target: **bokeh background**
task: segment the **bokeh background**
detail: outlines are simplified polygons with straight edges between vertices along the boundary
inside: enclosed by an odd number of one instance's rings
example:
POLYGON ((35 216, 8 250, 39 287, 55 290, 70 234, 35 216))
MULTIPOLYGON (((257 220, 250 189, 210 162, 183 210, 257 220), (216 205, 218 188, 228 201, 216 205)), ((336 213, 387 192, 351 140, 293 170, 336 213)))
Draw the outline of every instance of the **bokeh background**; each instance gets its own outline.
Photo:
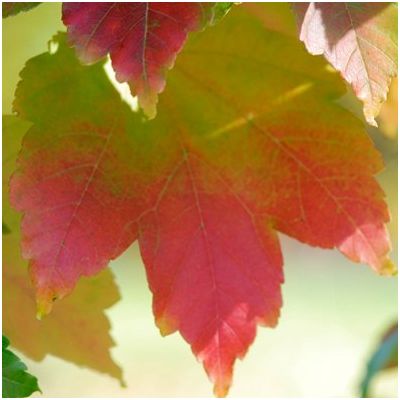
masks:
MULTIPOLYGON (((234 383, 230 393, 232 397, 249 396, 265 397, 336 396, 357 396, 359 383, 365 371, 366 363, 384 331, 397 317, 397 279, 379 277, 365 266, 351 263, 338 252, 312 248, 280 235, 284 254, 286 282, 283 286, 284 306, 278 329, 259 329, 257 339, 243 362, 237 362, 234 383)), ((177 333, 163 339, 154 324, 151 309, 151 297, 137 245, 133 244, 117 261, 110 263, 123 299, 107 311, 112 327, 112 335, 116 344, 112 351, 113 358, 122 367, 127 387, 123 388, 116 380, 92 370, 81 368, 49 355, 40 363, 33 362, 20 353, 16 352, 26 363, 30 371, 38 377, 44 397, 148 397, 211 396, 211 386, 200 364, 196 362, 188 346, 177 333)), ((65 30, 60 20, 61 6, 57 3, 46 3, 31 11, 3 20, 3 113, 9 114, 19 72, 29 58, 47 50, 47 42, 57 30, 65 30)), ((378 177, 387 195, 392 217, 390 227, 394 250, 391 258, 397 263, 397 82, 391 89, 390 98, 381 115, 380 130, 368 127, 368 131, 383 154, 386 162, 386 168, 378 177)), ((379 397, 397 397, 397 372, 383 373, 374 380, 373 391, 379 397)), ((361 117, 361 106, 350 93, 341 102, 361 117)))

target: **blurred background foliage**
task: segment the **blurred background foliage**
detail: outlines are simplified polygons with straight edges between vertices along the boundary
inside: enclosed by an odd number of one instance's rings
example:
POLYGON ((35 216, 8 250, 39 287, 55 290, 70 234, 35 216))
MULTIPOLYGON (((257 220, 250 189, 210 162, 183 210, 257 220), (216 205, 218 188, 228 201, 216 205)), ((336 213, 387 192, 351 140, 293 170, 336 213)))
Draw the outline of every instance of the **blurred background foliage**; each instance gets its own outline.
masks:
MULTIPOLYGON (((338 252, 311 248, 281 235, 285 264, 286 281, 283 287, 284 305, 278 329, 259 329, 257 339, 243 362, 237 363, 231 396, 286 397, 310 396, 349 397, 359 395, 359 385, 366 373, 368 361, 380 342, 382 334, 397 318, 397 279, 381 278, 364 266, 351 263, 338 252)), ((210 384, 186 343, 176 334, 163 339, 154 324, 151 309, 151 298, 137 244, 133 244, 119 259, 111 263, 123 299, 106 311, 113 327, 111 333, 117 345, 112 350, 112 356, 122 368, 127 387, 121 387, 117 380, 89 369, 80 367, 49 355, 42 362, 33 362, 17 351, 33 374, 38 377, 44 397, 84 397, 93 396, 110 397, 157 396, 210 396, 210 384)), ((28 59, 47 50, 48 41, 57 30, 65 30, 60 19, 61 7, 59 3, 46 3, 28 12, 3 20, 3 113, 9 114, 19 73, 28 59)), ((397 81, 394 80, 386 103, 378 120, 380 128, 365 127, 385 158, 386 168, 378 177, 386 193, 392 216, 390 229, 394 250, 391 258, 397 262, 397 81)), ((292 35, 296 34, 294 20, 290 14, 289 4, 270 4, 272 18, 264 23, 275 30, 292 35)), ((397 397, 397 372, 392 369, 374 376, 369 392, 380 397, 397 397)), ((350 91, 340 102, 362 119, 361 105, 350 91)), ((254 5, 254 13, 259 6, 267 5, 254 5)))

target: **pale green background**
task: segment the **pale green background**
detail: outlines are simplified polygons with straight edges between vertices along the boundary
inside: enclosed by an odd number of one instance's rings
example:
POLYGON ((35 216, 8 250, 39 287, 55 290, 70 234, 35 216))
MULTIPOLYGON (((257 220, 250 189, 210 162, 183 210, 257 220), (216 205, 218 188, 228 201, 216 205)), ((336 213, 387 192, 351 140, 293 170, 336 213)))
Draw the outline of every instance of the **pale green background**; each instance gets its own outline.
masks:
MULTIPOLYGON (((297 396, 355 396, 366 361, 382 332, 397 317, 397 279, 379 277, 366 267, 350 263, 338 252, 311 248, 281 235, 285 264, 286 282, 283 287, 284 305, 278 329, 259 329, 257 338, 244 361, 237 363, 231 396, 297 396)), ((121 388, 117 381, 88 369, 80 368, 49 355, 42 363, 32 362, 21 354, 32 373, 38 377, 44 397, 80 397, 99 396, 110 397, 157 396, 161 397, 186 396, 211 396, 211 385, 200 365, 196 362, 187 344, 176 334, 166 338, 160 336, 154 324, 151 309, 151 299, 138 249, 136 243, 112 265, 123 299, 107 312, 113 326, 112 335, 117 344, 112 353, 114 358, 122 367, 128 388, 121 388)), ((64 30, 60 18, 60 4, 47 3, 34 10, 3 21, 3 111, 10 114, 12 100, 19 73, 27 59, 47 50, 47 42, 57 30, 64 30)), ((384 152, 388 167, 379 177, 389 198, 392 215, 397 216, 397 143, 378 136, 378 145, 384 152)), ((389 373, 377 379, 374 388, 380 396, 395 396, 397 392, 396 373, 389 373)), ((394 246, 397 250, 397 217, 391 227, 394 246)), ((394 262, 398 254, 393 254, 394 262)))

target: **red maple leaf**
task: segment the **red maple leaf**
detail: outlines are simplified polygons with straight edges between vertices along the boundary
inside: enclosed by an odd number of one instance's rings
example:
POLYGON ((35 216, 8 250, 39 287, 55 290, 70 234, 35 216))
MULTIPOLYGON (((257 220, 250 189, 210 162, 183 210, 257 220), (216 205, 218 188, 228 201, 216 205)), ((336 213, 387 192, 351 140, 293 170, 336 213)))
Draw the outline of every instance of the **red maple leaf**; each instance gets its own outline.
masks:
POLYGON ((214 29, 204 32, 187 45, 169 79, 168 90, 161 96, 157 119, 143 122, 139 115, 131 112, 106 80, 101 66, 81 67, 59 36, 60 46, 55 55, 43 54, 27 63, 16 96, 15 108, 19 115, 34 122, 23 143, 18 169, 11 182, 12 205, 25 214, 22 226, 24 255, 30 260, 39 306, 43 312, 49 312, 53 297, 62 297, 71 291, 79 277, 96 273, 138 238, 154 300, 153 306, 157 324, 164 335, 179 330, 202 362, 215 385, 216 395, 225 395, 231 382, 234 361, 245 354, 255 335, 257 324, 275 326, 281 304, 282 262, 277 230, 314 246, 339 249, 352 260, 368 263, 378 272, 390 274, 394 269, 387 255, 391 247, 384 224, 389 220, 384 194, 373 177, 382 167, 382 161, 358 120, 333 102, 343 93, 343 86, 336 76, 327 72, 324 63, 307 55, 298 41, 277 33, 269 32, 256 16, 248 14, 242 6, 214 29))
POLYGON ((164 91, 166 71, 173 66, 177 54, 181 49, 189 32, 202 28, 210 17, 210 13, 213 3, 179 3, 92 3, 63 3, 63 21, 68 28, 69 41, 74 45, 81 60, 86 63, 92 63, 110 54, 116 74, 117 79, 121 82, 128 82, 133 94, 138 96, 139 104, 150 118, 155 116, 158 93, 164 91))

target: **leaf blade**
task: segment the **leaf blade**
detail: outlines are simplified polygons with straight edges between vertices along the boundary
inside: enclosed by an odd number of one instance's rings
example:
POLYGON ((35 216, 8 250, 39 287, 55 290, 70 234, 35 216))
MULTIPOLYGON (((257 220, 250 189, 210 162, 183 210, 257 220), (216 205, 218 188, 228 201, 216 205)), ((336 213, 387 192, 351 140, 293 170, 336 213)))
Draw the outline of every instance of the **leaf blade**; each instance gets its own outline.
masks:
POLYGON ((111 357, 110 350, 115 344, 109 332, 111 325, 103 312, 121 299, 111 271, 105 270, 99 276, 81 281, 78 285, 75 292, 57 307, 51 315, 39 322, 36 318, 36 308, 33 289, 31 285, 26 261, 22 259, 20 252, 20 216, 10 206, 8 196, 8 182, 12 171, 15 167, 15 160, 20 149, 22 137, 29 128, 31 124, 21 120, 14 116, 3 116, 3 214, 7 219, 11 232, 3 237, 3 332, 13 341, 13 347, 35 361, 40 361, 50 354, 70 362, 108 374, 122 383, 122 370, 111 357))
POLYGON ((91 4, 83 3, 63 3, 63 22, 67 26, 70 43, 74 45, 81 60, 86 63, 92 63, 109 53, 111 57, 118 81, 129 83, 132 94, 138 96, 139 104, 150 119, 156 115, 156 106, 158 94, 164 90, 167 70, 172 68, 177 54, 182 48, 189 32, 201 29, 210 18, 209 14, 212 10, 212 5, 204 3, 185 3, 178 5, 171 3, 95 3, 91 4))
POLYGON ((300 38, 305 44, 309 52, 314 55, 321 54, 340 72, 344 78, 352 87, 356 95, 364 104, 364 114, 367 121, 370 125, 377 126, 375 118, 379 113, 382 103, 386 100, 391 78, 397 75, 397 7, 392 3, 296 3, 293 6, 298 19, 300 38))
MULTIPOLYGON (((391 243, 384 228, 389 216, 383 193, 373 176, 383 168, 382 160, 357 119, 333 103, 345 90, 338 77, 328 72, 324 63, 310 57, 296 40, 265 28, 261 18, 241 7, 234 10, 216 27, 191 38, 170 75, 168 89, 161 95, 157 119, 144 123, 137 114, 131 113, 109 89, 99 66, 80 67, 62 43, 59 48, 59 59, 73 71, 63 93, 66 99, 79 98, 79 104, 69 106, 61 113, 49 90, 37 97, 35 104, 24 95, 23 83, 17 93, 16 109, 35 123, 31 139, 37 143, 49 125, 76 132, 77 120, 88 128, 109 126, 109 116, 118 110, 121 123, 120 138, 128 155, 124 157, 115 151, 113 180, 127 177, 125 183, 136 189, 128 201, 131 211, 121 217, 136 230, 130 240, 138 239, 154 299, 153 304, 156 321, 163 335, 178 330, 190 344, 194 353, 204 364, 218 395, 224 395, 229 385, 235 359, 244 355, 254 339, 256 324, 274 326, 278 318, 281 300, 282 264, 276 232, 282 232, 314 246, 339 249, 355 261, 367 262, 378 271, 393 273, 384 269, 391 243), (95 91, 98 97, 95 109, 88 100, 95 91), (372 237, 371 248, 359 231, 372 237), (54 122, 61 115, 64 128, 54 122), (242 292, 240 281, 245 282, 246 293, 242 292), (225 294, 217 297, 215 287, 225 294), (230 282, 229 273, 236 274, 230 282)), ((31 72, 22 74, 37 85, 44 73, 49 76, 50 57, 41 56, 41 61, 30 65, 31 72)), ((58 159, 65 163, 64 145, 55 152, 46 152, 46 160, 58 159)), ((20 172, 26 175, 31 161, 20 165, 20 172)), ((110 183, 106 175, 100 178, 105 191, 110 183)), ((29 205, 18 206, 26 213, 30 214, 29 205)), ((67 244, 73 251, 75 240, 67 244)), ((23 157, 30 154, 25 145, 23 157)), ((52 197, 53 206, 61 201, 52 197)), ((113 237, 103 232, 108 241, 113 237)))
POLYGON ((25 364, 13 353, 8 348, 10 344, 9 340, 3 335, 2 340, 2 397, 9 398, 28 397, 33 393, 37 391, 41 392, 41 391, 38 385, 37 378, 26 372, 27 368, 25 364))
POLYGON ((5 18, 19 14, 21 12, 29 11, 31 9, 36 7, 42 3, 38 2, 3 2, 2 5, 2 14, 3 18, 5 18))

